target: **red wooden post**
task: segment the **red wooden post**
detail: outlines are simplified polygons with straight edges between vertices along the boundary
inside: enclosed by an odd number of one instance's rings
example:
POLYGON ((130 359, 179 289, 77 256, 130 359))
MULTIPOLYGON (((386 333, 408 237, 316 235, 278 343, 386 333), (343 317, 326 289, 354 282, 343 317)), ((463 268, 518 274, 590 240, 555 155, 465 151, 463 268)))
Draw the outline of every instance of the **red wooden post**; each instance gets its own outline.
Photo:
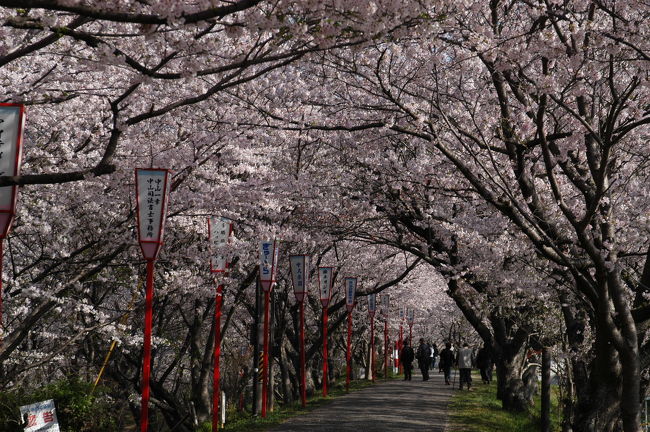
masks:
POLYGON ((213 405, 212 428, 213 431, 218 430, 219 424, 220 379, 220 362, 221 340, 221 321, 223 298, 223 285, 219 284, 217 288, 215 300, 215 324, 214 357, 213 386, 213 405))
POLYGON ((349 388, 351 376, 351 344, 352 322, 352 316, 351 311, 348 311, 348 318, 347 316, 348 322, 347 340, 346 363, 346 391, 349 392, 349 388))
POLYGON ((326 306, 323 310, 323 375, 322 396, 327 398, 328 369, 328 346, 327 342, 328 336, 328 307, 326 306))
MULTIPOLYGON (((397 341, 397 351, 399 356, 403 355, 402 354, 402 349, 404 346, 404 330, 401 322, 400 321, 399 328, 399 341, 397 341)), ((397 364, 399 365, 399 372, 401 375, 402 371, 402 359, 400 358, 397 364)))
POLYGON ((369 369, 370 371, 372 381, 376 380, 375 379, 374 367, 375 359, 374 337, 374 316, 372 316, 371 319, 371 328, 370 332, 371 344, 371 360, 369 369))
POLYGON ((306 405, 306 381, 305 358, 305 343, 304 320, 304 302, 300 302, 300 362, 301 384, 301 398, 302 406, 305 407, 306 405))
POLYGON ((4 336, 3 313, 3 291, 2 293, 3 265, 4 254, 3 247, 4 239, 0 238, 0 348, 3 342, 4 336))
POLYGON ((268 381, 269 382, 268 374, 269 354, 269 329, 270 325, 269 321, 270 295, 270 290, 265 292, 264 317, 264 326, 263 351, 262 386, 262 410, 261 414, 264 419, 267 413, 268 381))
POLYGON ((147 275, 146 280, 145 303, 144 337, 143 346, 143 370, 141 388, 142 399, 141 400, 141 432, 147 432, 148 428, 148 405, 150 397, 150 389, 149 384, 150 378, 151 356, 152 319, 153 299, 154 259, 147 260, 147 275))
POLYGON ((152 329, 154 264, 162 245, 167 202, 170 185, 168 181, 169 171, 162 169, 142 169, 136 168, 136 192, 138 235, 140 245, 143 255, 147 262, 147 272, 145 294, 145 313, 143 351, 143 370, 141 388, 142 395, 141 402, 141 419, 140 423, 142 432, 148 432, 148 404, 150 397, 151 345, 152 329))
POLYGON ((275 277, 277 266, 279 249, 275 240, 271 241, 262 241, 260 245, 260 283, 264 291, 265 296, 264 307, 263 347, 262 368, 262 404, 261 415, 264 419, 267 413, 269 376, 268 372, 269 362, 269 352, 270 310, 270 293, 275 283, 275 277))
POLYGON ((299 334, 300 356, 300 394, 302 407, 306 407, 306 389, 305 352, 304 341, 305 337, 304 332, 304 299, 308 289, 308 255, 290 255, 289 259, 293 286, 294 290, 294 294, 299 305, 300 335, 299 334))
POLYGON ((388 336, 387 317, 384 321, 384 379, 388 379, 388 348, 389 350, 388 343, 388 336))

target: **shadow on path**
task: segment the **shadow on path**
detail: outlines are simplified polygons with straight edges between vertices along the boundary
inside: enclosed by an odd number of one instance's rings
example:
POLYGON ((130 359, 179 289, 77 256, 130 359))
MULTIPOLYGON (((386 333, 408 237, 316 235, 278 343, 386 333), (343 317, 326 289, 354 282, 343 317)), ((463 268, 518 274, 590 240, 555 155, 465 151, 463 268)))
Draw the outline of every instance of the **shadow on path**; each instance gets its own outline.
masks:
POLYGON ((434 372, 428 382, 423 382, 420 376, 413 375, 413 381, 394 380, 385 382, 379 381, 376 385, 338 398, 326 405, 299 417, 292 418, 268 431, 285 432, 396 432, 421 431, 444 432, 447 416, 447 407, 452 391, 450 386, 445 386, 442 375, 434 372))

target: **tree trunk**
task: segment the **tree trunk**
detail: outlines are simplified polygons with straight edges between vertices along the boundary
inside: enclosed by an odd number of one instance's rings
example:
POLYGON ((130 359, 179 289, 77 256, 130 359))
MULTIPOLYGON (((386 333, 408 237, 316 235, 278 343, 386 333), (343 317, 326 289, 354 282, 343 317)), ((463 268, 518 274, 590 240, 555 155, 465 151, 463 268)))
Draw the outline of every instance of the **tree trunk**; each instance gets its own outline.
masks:
POLYGON ((594 350, 595 356, 589 366, 589 376, 585 382, 576 378, 576 392, 577 400, 573 425, 573 432, 616 432, 620 411, 621 377, 621 370, 617 353, 609 342, 602 327, 595 328, 596 336, 594 350))
POLYGON ((541 403, 541 411, 540 415, 541 419, 541 432, 550 432, 551 430, 550 420, 551 402, 550 392, 551 388, 551 363, 550 348, 544 347, 542 350, 542 380, 541 403))

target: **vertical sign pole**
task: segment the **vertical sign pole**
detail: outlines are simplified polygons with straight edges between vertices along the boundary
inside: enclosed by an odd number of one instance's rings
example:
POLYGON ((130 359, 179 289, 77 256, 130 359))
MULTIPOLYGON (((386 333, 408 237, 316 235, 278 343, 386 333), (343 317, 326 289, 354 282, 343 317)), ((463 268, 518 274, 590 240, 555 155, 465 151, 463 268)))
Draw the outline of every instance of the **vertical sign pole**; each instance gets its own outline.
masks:
POLYGON ((268 387, 269 379, 268 375, 269 353, 269 317, 270 295, 270 290, 265 291, 264 312, 264 327, 263 356, 262 379, 263 383, 262 390, 262 417, 265 418, 267 413, 267 407, 268 387))
POLYGON ((301 397, 301 402, 303 407, 306 407, 306 380, 305 357, 305 347, 304 316, 304 302, 300 302, 300 355, 301 397))
POLYGON ((347 362, 346 369, 346 392, 349 392, 349 388, 351 376, 351 344, 352 322, 352 316, 351 311, 348 311, 348 315, 347 320, 348 320, 347 339, 346 364, 347 362))
POLYGON ((323 380, 322 393, 323 397, 327 397, 328 370, 328 346, 327 342, 328 336, 328 308, 326 305, 323 309, 323 380))
POLYGON ((388 343, 388 337, 387 316, 384 321, 384 379, 388 379, 388 348, 389 350, 388 343))
POLYGON ((214 352, 213 390, 213 407, 212 430, 215 431, 219 429, 219 412, 220 378, 220 364, 221 342, 221 322, 223 298, 223 285, 218 283, 215 299, 215 329, 214 352))
POLYGON ((150 396, 151 346, 152 328, 154 263, 162 246, 166 211, 170 185, 168 181, 169 171, 162 169, 142 169, 136 168, 136 194, 138 235, 140 246, 147 264, 147 272, 145 294, 145 313, 143 351, 143 362, 141 410, 141 416, 140 423, 142 432, 148 432, 148 405, 150 396))
MULTIPOLYGON (((401 321, 399 324, 399 340, 397 343, 397 350, 400 354, 401 356, 402 352, 402 348, 404 345, 403 339, 404 337, 404 331, 401 321)), ((402 360, 400 357, 399 362, 399 370, 400 376, 402 373, 402 360)))
POLYGON ((319 283, 320 299, 323 310, 322 315, 323 328, 322 332, 323 342, 323 354, 322 352, 323 364, 322 391, 323 397, 327 397, 328 373, 328 308, 331 297, 333 278, 333 267, 319 267, 318 271, 319 279, 319 283))
POLYGON ((376 380, 375 379, 374 367, 375 359, 374 337, 374 316, 372 316, 371 319, 370 335, 371 341, 371 359, 370 370, 372 381, 376 380))
POLYGON ((409 345, 412 346, 412 324, 409 324, 409 345))
MULTIPOLYGON (((259 279, 265 295, 264 313, 262 375, 262 401, 261 414, 264 419, 267 413, 269 394, 268 395, 269 375, 269 346, 270 316, 269 312, 270 304, 270 293, 275 283, 275 276, 279 250, 275 240, 271 241, 263 241, 260 245, 260 268, 259 279)), ((271 393, 270 398, 274 397, 271 393)))
MULTIPOLYGON (((215 280, 217 284, 215 295, 214 330, 213 366, 212 423, 212 430, 215 431, 219 429, 219 405, 221 400, 220 395, 220 370, 221 338, 221 320, 223 304, 223 292, 224 288, 223 284, 215 280)), ((210 259, 210 272, 218 274, 227 274, 230 264, 227 260, 226 256, 221 254, 215 254, 216 249, 224 246, 228 243, 233 230, 233 226, 232 221, 226 218, 209 217, 208 220, 208 233, 210 244, 212 251, 210 259)))
POLYGON ((306 407, 306 381, 304 336, 304 299, 307 292, 308 278, 307 265, 308 255, 290 255, 289 260, 293 287, 295 296, 299 306, 299 327, 300 373, 300 394, 302 407, 306 407))
POLYGON ((4 239, 0 237, 0 347, 2 346, 4 337, 3 313, 3 288, 2 284, 3 274, 3 264, 4 254, 3 247, 4 239))
POLYGON ((152 321, 153 299, 154 260, 150 258, 147 262, 147 271, 145 301, 145 312, 143 358, 143 363, 141 411, 141 432, 148 432, 148 407, 150 395, 150 389, 149 385, 150 377, 151 354, 152 321))

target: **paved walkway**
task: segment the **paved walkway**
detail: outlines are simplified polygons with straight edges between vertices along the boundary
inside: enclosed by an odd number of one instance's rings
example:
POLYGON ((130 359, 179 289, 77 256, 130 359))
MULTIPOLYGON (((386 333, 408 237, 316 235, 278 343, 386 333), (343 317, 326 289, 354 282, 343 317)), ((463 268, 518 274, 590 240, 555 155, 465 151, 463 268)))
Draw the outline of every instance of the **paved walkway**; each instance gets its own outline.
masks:
POLYGON ((393 380, 386 382, 378 381, 376 385, 338 398, 326 405, 301 416, 293 418, 270 430, 280 432, 404 432, 417 431, 444 432, 447 415, 447 407, 452 391, 450 386, 445 386, 442 374, 435 371, 428 382, 423 382, 420 375, 413 375, 413 381, 393 380))

